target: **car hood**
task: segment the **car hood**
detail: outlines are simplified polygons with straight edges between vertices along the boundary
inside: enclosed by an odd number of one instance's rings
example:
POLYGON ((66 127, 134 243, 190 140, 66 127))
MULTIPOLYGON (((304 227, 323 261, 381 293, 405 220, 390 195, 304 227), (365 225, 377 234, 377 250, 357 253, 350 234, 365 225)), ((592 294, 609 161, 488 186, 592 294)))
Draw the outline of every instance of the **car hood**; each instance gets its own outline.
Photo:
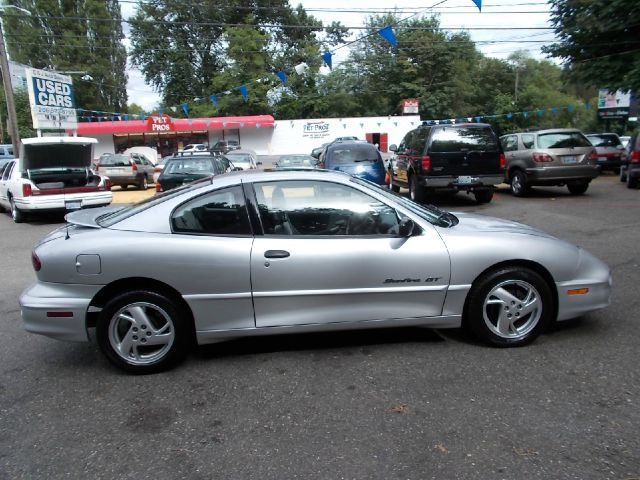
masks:
POLYGON ((499 233, 511 233, 538 236, 548 238, 557 238, 552 235, 533 227, 517 222, 494 217, 481 215, 477 214, 457 212, 453 214, 459 219, 459 223, 454 227, 457 232, 481 233, 488 233, 492 234, 499 233))
POLYGON ((93 228, 102 228, 97 222, 98 218, 106 214, 112 213, 122 209, 124 205, 110 205, 105 207, 78 210, 67 214, 65 218, 69 224, 93 228))

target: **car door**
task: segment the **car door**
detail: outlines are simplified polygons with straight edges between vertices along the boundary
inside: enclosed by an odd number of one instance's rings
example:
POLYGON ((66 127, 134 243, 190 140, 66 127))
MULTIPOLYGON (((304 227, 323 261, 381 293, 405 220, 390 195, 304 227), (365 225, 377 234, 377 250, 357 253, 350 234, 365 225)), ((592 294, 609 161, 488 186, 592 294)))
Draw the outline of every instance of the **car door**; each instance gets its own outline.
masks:
POLYGON ((2 173, 2 175, 0 178, 0 204, 5 208, 10 208, 9 199, 8 200, 9 181, 12 171, 15 166, 16 162, 12 161, 7 164, 2 173))
POLYGON ((409 238, 400 238, 398 234, 399 216, 394 208, 349 185, 331 182, 302 180, 255 183, 254 190, 264 234, 256 236, 252 250, 251 274, 256 327, 369 321, 436 316, 441 314, 450 272, 448 252, 437 232, 431 228, 409 238))

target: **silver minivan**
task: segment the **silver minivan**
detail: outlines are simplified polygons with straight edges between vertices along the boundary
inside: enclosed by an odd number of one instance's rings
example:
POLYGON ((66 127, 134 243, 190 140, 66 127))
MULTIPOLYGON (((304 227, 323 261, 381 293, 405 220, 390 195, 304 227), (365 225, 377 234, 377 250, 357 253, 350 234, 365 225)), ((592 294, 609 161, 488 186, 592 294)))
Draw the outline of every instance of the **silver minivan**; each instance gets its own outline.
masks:
POLYGON ((500 139, 506 158, 505 176, 513 194, 517 196, 525 196, 532 186, 566 186, 571 194, 578 195, 585 193, 592 179, 598 176, 597 155, 596 149, 579 129, 548 129, 536 131, 515 133, 502 136, 500 139))

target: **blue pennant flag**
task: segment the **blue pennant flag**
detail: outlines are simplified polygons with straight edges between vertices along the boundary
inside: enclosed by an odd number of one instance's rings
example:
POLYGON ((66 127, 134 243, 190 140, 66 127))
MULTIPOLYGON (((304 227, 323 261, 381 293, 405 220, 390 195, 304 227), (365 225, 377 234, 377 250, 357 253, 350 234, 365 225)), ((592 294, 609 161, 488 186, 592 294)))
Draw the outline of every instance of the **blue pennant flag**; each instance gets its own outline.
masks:
POLYGON ((390 43, 393 48, 397 48, 397 40, 395 35, 391 26, 388 26, 378 30, 378 34, 380 35, 386 40, 390 43))
POLYGON ((327 51, 321 55, 323 60, 330 69, 332 69, 332 56, 331 52, 327 51))
POLYGON ((567 111, 570 113, 572 113, 574 109, 573 105, 568 105, 567 107, 567 111))
POLYGON ((139 115, 141 120, 145 120, 146 116, 145 118, 145 114, 144 112, 140 112, 140 114, 139 115))
POLYGON ((510 112, 506 114, 507 119, 511 119, 513 118, 513 114, 510 112))
POLYGON ((129 116, 128 114, 124 114, 123 118, 124 118, 125 121, 128 121, 129 120, 129 116))
POLYGON ((187 103, 183 103, 182 102, 181 107, 184 113, 188 118, 189 116, 189 110, 188 105, 187 103))
POLYGON ((539 110, 536 112, 538 117, 542 117, 544 114, 544 110, 539 110))
POLYGON ((480 123, 481 119, 481 117, 480 116, 476 116, 475 119, 476 123, 480 123))
POLYGON ((279 71, 275 73, 285 86, 287 85, 287 80, 286 75, 284 71, 279 71))
POLYGON ((216 107, 218 106, 218 100, 216 95, 210 95, 209 100, 210 98, 211 103, 216 107))
POLYGON ((481 13, 482 1, 482 0, 472 0, 472 1, 478 8, 481 13))
POLYGON ((522 115, 524 118, 528 118, 529 112, 525 112, 527 111, 523 112, 522 111, 522 115))
POLYGON ((248 100, 248 93, 247 86, 245 85, 241 85, 238 89, 241 93, 245 102, 249 101, 248 100))
POLYGON ((557 112, 558 114, 559 110, 557 107, 552 107, 554 108, 551 108, 552 113, 556 114, 557 112))

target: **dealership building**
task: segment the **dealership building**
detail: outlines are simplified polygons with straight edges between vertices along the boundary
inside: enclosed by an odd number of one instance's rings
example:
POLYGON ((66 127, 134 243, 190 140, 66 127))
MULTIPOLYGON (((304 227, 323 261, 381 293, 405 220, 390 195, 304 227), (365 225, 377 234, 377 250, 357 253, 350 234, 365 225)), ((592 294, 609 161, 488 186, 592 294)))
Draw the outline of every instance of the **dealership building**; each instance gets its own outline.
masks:
POLYGON ((378 145, 382 152, 387 152, 390 144, 398 144, 408 131, 421 124, 419 115, 293 120, 275 120, 271 115, 200 118, 172 118, 166 115, 152 115, 143 120, 120 120, 78 123, 76 132, 78 136, 94 137, 99 141, 95 151, 96 157, 104 153, 120 152, 135 146, 146 146, 156 149, 162 157, 180 151, 186 144, 201 143, 213 146, 218 140, 237 140, 242 147, 256 151, 258 155, 277 155, 297 153, 309 153, 313 149, 338 137, 354 136, 378 145))

